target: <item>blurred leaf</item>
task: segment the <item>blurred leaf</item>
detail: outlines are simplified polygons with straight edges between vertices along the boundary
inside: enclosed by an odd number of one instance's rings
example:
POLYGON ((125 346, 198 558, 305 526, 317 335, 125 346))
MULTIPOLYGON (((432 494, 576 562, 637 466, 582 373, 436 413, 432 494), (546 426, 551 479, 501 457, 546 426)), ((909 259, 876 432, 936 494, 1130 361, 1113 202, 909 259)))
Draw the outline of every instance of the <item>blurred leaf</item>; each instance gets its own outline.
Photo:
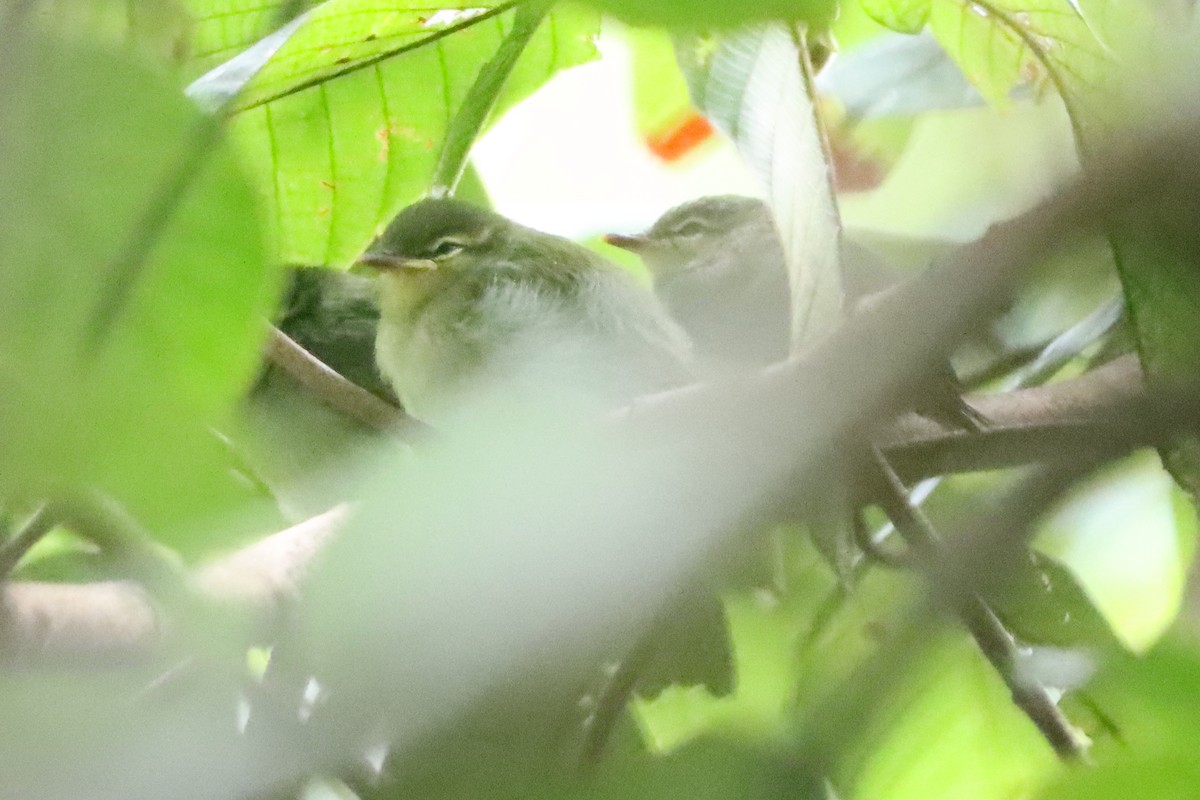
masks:
POLYGON ((712 139, 712 126, 698 112, 691 100, 686 83, 679 69, 670 37, 660 30, 631 28, 623 32, 632 57, 634 121, 638 132, 652 153, 667 162, 676 161, 712 139))
MULTIPOLYGON (((1168 387, 1181 382, 1192 382, 1200 371, 1200 272, 1195 267, 1200 261, 1200 241, 1195 232, 1196 205, 1176 202, 1169 207, 1160 203, 1131 213, 1112 238, 1118 266, 1138 350, 1150 385, 1168 387)), ((1187 436, 1162 451, 1164 463, 1178 482, 1195 500, 1200 499, 1200 441, 1187 436)))
POLYGON ((135 4, 124 0, 32 0, 26 4, 39 30, 71 40, 107 45, 143 56, 156 62, 178 66, 186 58, 191 21, 182 0, 144 0, 135 4))
POLYGON ((1029 720, 1013 704, 1009 690, 966 636, 957 632, 944 634, 918 662, 899 664, 886 706, 879 710, 868 734, 847 754, 842 785, 853 788, 846 793, 851 797, 885 797, 889 800, 1002 800, 1028 796, 1054 774, 1058 763, 1053 751, 1029 720))
MULTIPOLYGON (((450 123, 479 72, 511 28, 513 3, 473 4, 432 11, 427 7, 380 7, 371 0, 330 0, 296 21, 283 43, 274 40, 263 51, 268 57, 237 98, 232 133, 253 168, 275 225, 280 259, 293 263, 343 265, 352 259, 397 211, 426 193, 450 123)), ((558 70, 590 60, 596 53, 591 41, 599 24, 594 12, 561 5, 549 14, 522 54, 500 96, 493 118, 534 91, 558 70)), ((201 78, 191 89, 194 94, 227 93, 225 82, 237 59, 201 78)), ((233 69, 238 81, 247 74, 233 69)))
POLYGON ((1144 797, 1165 800, 1193 798, 1200 780, 1200 761, 1195 758, 1195 742, 1200 735, 1200 720, 1195 713, 1195 702, 1200 693, 1200 660, 1194 643, 1177 636, 1159 645, 1143 659, 1124 659, 1114 664, 1090 685, 1089 692, 1116 728, 1116 737, 1099 738, 1092 754, 1094 764, 1079 765, 1035 796, 1043 800, 1112 800, 1144 797))
MULTIPOLYGON (((1069 122, 1059 103, 1042 103, 1034 105, 1019 104, 1001 113, 989 107, 969 108, 922 115, 917 117, 903 153, 878 190, 839 197, 840 211, 848 229, 870 229, 875 237, 882 234, 963 242, 976 239, 995 223, 1028 210, 1079 168, 1069 122)), ((1091 295, 1079 308, 1081 316, 1095 306, 1091 295)), ((1077 317, 1063 319, 1053 333, 1074 321, 1077 317)), ((1098 283, 1085 280, 1082 288, 1091 289, 1098 283)))
POLYGON ((911 116, 930 111, 978 106, 983 99, 932 36, 927 34, 912 36, 889 34, 876 38, 847 54, 841 55, 817 75, 817 86, 822 92, 835 98, 844 106, 846 115, 855 121, 894 116, 911 116))
POLYGON ((826 796, 819 776, 808 775, 781 754, 731 739, 714 739, 697 742, 667 756, 640 755, 627 758, 618 763, 605 766, 591 785, 565 797, 616 800, 663 800, 667 798, 687 798, 691 800, 726 800, 734 797, 749 800, 768 800, 775 798, 793 800, 824 800, 826 796))
POLYGON ((114 491, 148 525, 238 503, 253 495, 233 477, 228 453, 208 427, 232 406, 256 370, 266 317, 275 301, 280 275, 265 259, 254 198, 229 150, 206 134, 209 125, 168 81, 121 57, 51 39, 31 38, 12 50, 1 88, 0 133, 7 154, 0 164, 0 197, 6 210, 0 242, 0 375, 6 388, 0 399, 0 447, 6 458, 2 490, 36 495, 91 485, 114 491))
POLYGON ((1106 620, 1096 608, 1073 574, 1060 562, 1044 554, 1031 552, 1027 561, 1014 570, 1011 579, 1000 596, 994 599, 997 612, 1014 635, 1025 644, 1096 648, 1108 651, 1122 647, 1106 620))
POLYGON ((882 25, 900 33, 911 34, 917 33, 925 24, 929 16, 931 0, 860 0, 864 9, 874 19, 882 25))
POLYGON ((745 590, 725 596, 724 602, 731 643, 734 674, 733 692, 719 698, 703 687, 673 687, 654 698, 637 701, 633 712, 649 747, 658 752, 671 752, 696 739, 711 734, 759 742, 780 742, 791 736, 796 710, 825 696, 829 686, 844 679, 867 656, 874 652, 881 632, 886 631, 916 587, 908 577, 882 571, 871 572, 848 594, 803 530, 781 529, 775 542, 782 554, 782 574, 775 579, 784 588, 745 590))
POLYGON ((1138 650, 1145 649, 1163 632, 1178 611, 1185 580, 1195 549, 1197 517, 1187 503, 1179 503, 1179 491, 1152 452, 1143 451, 1106 468, 1075 489, 1039 532, 1037 546, 1068 567, 1125 646, 1138 650))
POLYGON ((969 79, 992 104, 1007 106, 1010 91, 1019 84, 1048 82, 1072 110, 1089 95, 1094 98, 1105 87, 1103 75, 1110 66, 1107 50, 1084 13, 1084 6, 1074 0, 940 0, 932 4, 929 22, 931 31, 969 79))
POLYGON ((730 137, 766 189, 766 197, 774 213, 787 257, 792 298, 792 345, 794 351, 823 337, 840 321, 843 301, 837 254, 840 225, 832 194, 821 134, 801 64, 803 56, 795 39, 780 25, 749 28, 716 39, 696 37, 683 40, 676 47, 694 102, 715 125, 730 137))
POLYGON ((730 3, 725 0, 607 0, 588 0, 600 9, 634 25, 661 26, 691 31, 734 27, 761 20, 782 20, 805 23, 811 30, 825 29, 837 14, 837 0, 750 0, 738 3, 730 3))

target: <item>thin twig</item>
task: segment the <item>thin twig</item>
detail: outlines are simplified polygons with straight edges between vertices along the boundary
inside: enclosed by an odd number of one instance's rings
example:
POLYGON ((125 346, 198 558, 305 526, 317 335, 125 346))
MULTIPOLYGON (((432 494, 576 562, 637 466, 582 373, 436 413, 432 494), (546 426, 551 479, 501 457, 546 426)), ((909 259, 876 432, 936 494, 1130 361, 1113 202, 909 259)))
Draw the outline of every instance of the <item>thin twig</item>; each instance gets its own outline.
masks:
POLYGON ((4 581, 13 571, 29 550, 56 525, 56 520, 46 504, 42 504, 7 540, 0 544, 0 582, 4 581))
POLYGON ((632 696, 638 679, 659 651, 658 626, 653 626, 623 658, 615 664, 596 696, 594 705, 583 724, 583 740, 580 757, 580 766, 585 769, 593 767, 598 764, 622 714, 632 696))
MULTIPOLYGON (((1088 740, 1063 714, 1046 688, 1037 682, 1021 675, 1017 665, 1018 654, 1014 637, 1005 628, 992 609, 978 594, 953 592, 952 600, 955 611, 987 659, 1010 690, 1014 703, 1035 725, 1063 760, 1078 760, 1087 753, 1088 740)), ((907 490, 878 448, 872 450, 875 464, 882 479, 880 502, 907 544, 927 567, 931 578, 944 570, 945 556, 940 538, 925 513, 908 501, 907 490)))
POLYGON ((49 502, 47 513, 80 537, 100 547, 104 554, 118 562, 124 572, 144 586, 154 598, 176 606, 190 602, 186 574, 180 563, 175 560, 133 516, 111 498, 92 492, 85 492, 49 502))

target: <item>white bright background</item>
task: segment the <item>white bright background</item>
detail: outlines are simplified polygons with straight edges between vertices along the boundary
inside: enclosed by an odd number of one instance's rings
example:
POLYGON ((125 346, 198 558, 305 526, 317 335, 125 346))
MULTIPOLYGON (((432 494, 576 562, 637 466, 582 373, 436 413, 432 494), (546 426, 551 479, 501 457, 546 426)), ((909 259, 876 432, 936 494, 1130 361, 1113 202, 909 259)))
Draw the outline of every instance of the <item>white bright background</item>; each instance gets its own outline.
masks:
POLYGON ((723 140, 708 142, 673 166, 654 156, 639 138, 634 119, 630 52, 618 29, 608 26, 598 42, 601 59, 560 74, 531 98, 507 114, 473 149, 473 159, 497 211, 529 227, 577 239, 607 232, 632 232, 644 229, 671 206, 703 195, 729 193, 758 195, 761 191, 731 146, 723 140))

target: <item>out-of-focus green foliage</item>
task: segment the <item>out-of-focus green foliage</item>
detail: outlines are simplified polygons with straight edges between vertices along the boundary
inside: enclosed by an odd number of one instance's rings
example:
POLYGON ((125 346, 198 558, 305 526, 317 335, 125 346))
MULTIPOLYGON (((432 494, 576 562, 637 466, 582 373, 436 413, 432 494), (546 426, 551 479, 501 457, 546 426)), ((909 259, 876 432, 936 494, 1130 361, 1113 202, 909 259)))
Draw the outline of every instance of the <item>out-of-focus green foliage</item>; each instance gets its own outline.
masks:
POLYGON ((175 0, 155 0, 143 3, 127 3, 120 0, 98 0, 91 2, 80 0, 33 0, 28 5, 35 21, 53 34, 77 42, 86 40, 94 45, 99 43, 134 54, 148 63, 159 65, 180 65, 187 57, 191 27, 191 20, 182 2, 175 0))
POLYGON ((1028 565, 1013 576, 1010 584, 996 600, 998 612, 1013 633, 1027 644, 1093 648, 1111 650, 1118 648, 1119 644, 1105 618, 1100 614, 1068 568, 1054 559, 1039 553, 1030 553, 1028 565))
MULTIPOLYGON (((1181 198, 1175 202, 1137 211, 1114 235, 1113 241, 1138 350, 1151 385, 1167 387, 1194 380, 1200 365, 1200 271, 1195 267, 1200 261, 1200 243, 1194 224, 1197 207, 1190 199, 1181 198)), ((1200 441, 1187 436, 1162 451, 1164 462, 1178 481, 1190 492, 1194 500, 1200 498, 1200 441)))
POLYGON ((861 6, 869 15, 881 25, 901 33, 914 34, 923 28, 930 16, 931 0, 861 0, 861 6))
POLYGON ((750 0, 740 3, 729 3, 724 0, 700 0, 696 2, 681 0, 589 0, 600 9, 634 25, 654 25, 690 31, 733 27, 750 22, 765 20, 784 20, 803 23, 813 29, 824 29, 837 14, 836 0, 750 0))
POLYGON ((919 662, 895 663, 887 705, 878 710, 868 733, 851 746, 843 785, 849 797, 897 800, 977 798, 1004 798, 1029 795, 1057 771, 1056 756, 1029 721, 1016 709, 1006 688, 964 634, 948 632, 934 640, 919 662))
MULTIPOLYGON (((813 264, 832 259, 841 212, 910 269, 1030 206, 1082 163, 1104 127, 1131 111, 1106 84, 1131 42, 1152 41, 1140 4, 1061 0, 849 0, 837 22, 833 0, 665 1, 609 0, 553 6, 500 91, 481 98, 480 115, 447 141, 471 87, 512 29, 517 2, 380 3, 376 0, 190 0, 136 3, 35 2, 27 30, 1 11, 0 106, 0 528, 41 499, 97 489, 116 498, 162 542, 190 554, 211 552, 250 528, 269 532, 373 486, 378 499, 314 601, 329 646, 316 662, 393 681, 388 697, 368 697, 370 735, 399 729, 398 770, 375 783, 329 783, 340 797, 813 798, 850 800, 1191 797, 1200 778, 1192 752, 1200 661, 1184 624, 1155 646, 1182 606, 1197 533, 1196 511, 1151 455, 1140 454, 1084 483, 1043 525, 1035 551, 991 601, 1029 662, 1063 659, 1064 708, 1095 739, 1094 768, 1066 770, 1014 702, 1002 679, 951 617, 933 623, 920 575, 851 563, 836 577, 807 541, 780 535, 774 579, 728 589, 722 599, 726 631, 696 630, 701 648, 664 654, 598 766, 583 771, 527 735, 538 724, 574 724, 579 687, 537 686, 559 663, 539 663, 522 635, 545 613, 569 639, 604 587, 580 587, 577 610, 552 607, 554 567, 583 560, 566 529, 545 540, 479 540, 496 519, 474 513, 479 503, 525 534, 550 510, 577 525, 603 525, 621 502, 596 503, 605 486, 572 484, 572 469, 591 466, 602 442, 539 469, 560 491, 543 509, 511 501, 512 480, 470 459, 426 460, 420 449, 377 463, 360 455, 391 443, 302 394, 278 368, 258 381, 266 318, 277 319, 283 261, 344 266, 400 207, 425 193, 442 152, 465 154, 481 131, 563 69, 597 57, 598 9, 655 29, 634 34, 638 117, 649 129, 690 108, 665 44, 674 35, 697 107, 732 139, 765 184, 790 246, 802 344, 823 335, 841 315, 839 292, 813 264), (814 103, 800 61, 803 43, 819 54, 830 28, 865 54, 850 82, 830 81, 814 103), (846 124, 830 138, 844 177, 875 136, 880 151, 858 196, 832 196, 818 117, 846 124), (439 638, 463 617, 492 622, 497 610, 476 605, 513 577, 492 572, 498 562, 524 577, 502 624, 478 625, 452 642, 439 638), (532 684, 490 706, 476 701, 512 662, 532 684), (900 659, 888 649, 918 608, 930 632, 900 659), (840 732, 808 751, 810 724, 840 732), (358 592, 396 601, 359 609, 358 592), (730 662, 729 686, 706 675, 730 662), (494 736, 472 750, 476 723, 494 736), (847 686, 879 700, 859 708, 847 686), (909 43, 901 71, 893 45, 909 43)), ((1200 283, 1193 197, 1132 214, 1114 236, 1120 282, 1107 244, 1095 241, 1047 264, 1001 321, 979 332, 985 354, 1053 337, 1120 292, 1152 389, 1200 374, 1200 283)), ((0 755, 0 786, 54 758, 57 726, 90 698, 38 677, 0 695, 0 712, 36 718, 38 704, 53 712, 32 729, 6 728, 4 752, 39 755, 15 771, 0 755)), ((26 559, 17 579, 86 580, 126 577, 60 527, 26 559)), ((986 474, 956 481, 928 501, 936 522, 986 505, 1005 479, 986 474)), ((648 530, 697 529, 684 503, 636 508, 648 530)), ((1200 481, 1195 442, 1183 441, 1165 454, 1178 482, 1195 493, 1200 481)), ((1045 378, 1077 373, 1116 339, 1086 336, 1045 378)), ((496 461, 527 445, 495 426, 478 443, 496 461)), ((302 757, 271 766, 270 783, 331 767, 302 757)), ((355 339, 371 341, 371 291, 358 286, 355 339)), ((658 463, 635 477, 648 496, 675 474, 658 463)), ((350 359, 362 384, 376 380, 370 362, 350 359)), ((215 716, 229 732, 234 692, 215 716)), ((92 746, 108 742, 91 729, 70 732, 92 746)), ((463 193, 485 201, 487 186, 470 179, 463 193)), ((294 654, 282 649, 255 684, 294 654)), ((256 730, 236 745, 254 754, 256 730)))
POLYGON ((1200 664, 1193 635, 1180 631, 1160 644, 1142 659, 1125 659, 1114 664, 1093 682, 1087 692, 1114 728, 1113 735, 1101 739, 1095 753, 1093 765, 1079 765, 1036 795, 1041 800, 1113 800, 1134 797, 1177 800, 1193 797, 1200 777, 1200 765, 1195 758, 1193 745, 1199 729, 1194 709, 1196 699, 1200 694, 1200 664))
POLYGON ((4 492, 22 494, 92 485, 108 488, 152 521, 179 520, 246 501, 253 493, 232 476, 230 456, 208 427, 232 406, 253 377, 264 332, 261 320, 276 302, 280 274, 266 259, 255 198, 230 151, 218 142, 206 143, 211 125, 167 81, 125 58, 45 36, 9 53, 2 87, 0 191, 6 210, 0 244, 0 374, 6 387, 0 402, 0 446, 5 451, 4 492))
MULTIPOLYGON (((1197 525, 1195 508, 1182 495, 1153 453, 1143 452, 1111 466, 1077 489, 1047 521, 1039 539, 1039 546, 1070 567, 1120 640, 1133 650, 1143 650, 1160 637, 1178 611, 1188 573, 1195 555, 1197 525)), ((1073 614, 1072 624, 1081 621, 1073 614)))

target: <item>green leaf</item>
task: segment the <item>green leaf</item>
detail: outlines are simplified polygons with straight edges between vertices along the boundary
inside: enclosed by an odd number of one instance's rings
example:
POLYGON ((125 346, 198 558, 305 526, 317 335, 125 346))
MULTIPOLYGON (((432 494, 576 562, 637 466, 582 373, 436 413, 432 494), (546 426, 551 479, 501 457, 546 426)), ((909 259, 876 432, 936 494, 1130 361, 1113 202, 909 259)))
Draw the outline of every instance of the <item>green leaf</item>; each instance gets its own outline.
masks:
POLYGON ((811 30, 825 29, 837 14, 836 0, 749 0, 733 4, 725 0, 606 0, 589 0, 597 7, 633 25, 661 26, 691 31, 738 27, 747 23, 766 20, 780 20, 804 23, 811 30))
POLYGON ((901 33, 914 34, 923 28, 929 16, 931 0, 860 0, 865 12, 875 20, 886 27, 901 33))
POLYGON ((1196 519, 1194 510, 1180 500, 1178 491, 1152 451, 1144 451, 1111 465, 1074 490, 1062 507, 1048 520, 1037 538, 1038 547, 1068 567, 1125 646, 1140 651, 1152 644, 1174 618, 1178 610, 1195 548, 1196 519))
POLYGON ((1010 631, 1025 644, 1096 648, 1108 651, 1121 647, 1110 626, 1067 567, 1055 559, 1042 553, 1030 552, 1028 561, 1016 569, 1004 591, 995 601, 996 610, 1010 631))
POLYGON ((997 106, 1007 106, 1010 91, 1019 84, 1048 82, 1062 98, 1073 118, 1079 120, 1082 114, 1078 107, 1086 98, 1099 94, 1111 65, 1107 50, 1084 13, 1083 6, 1073 0, 935 0, 930 8, 929 25, 934 35, 984 97, 997 106))
MULTIPOLYGON (((396 212, 426 193, 451 120, 483 67, 512 27, 512 2, 435 10, 422 6, 380 7, 371 0, 330 0, 308 13, 247 83, 236 101, 232 132, 252 167, 276 228, 280 260, 306 264, 345 264, 351 260, 396 212)), ((598 20, 593 12, 562 5, 550 13, 521 55, 500 96, 492 118, 530 94, 557 71, 592 59, 598 20)), ((217 84, 215 72, 196 85, 217 84)))
POLYGON ((1076 767, 1036 796, 1042 800, 1124 800, 1143 797, 1158 800, 1183 800, 1194 797, 1200 778, 1200 761, 1195 756, 1195 742, 1200 735, 1200 723, 1195 712, 1195 700, 1200 694, 1200 659, 1192 642, 1178 636, 1158 646, 1143 659, 1124 659, 1109 667, 1088 690, 1114 730, 1115 736, 1099 737, 1092 753, 1093 763, 1076 767))
POLYGON ((953 634, 945 636, 918 662, 903 664, 885 706, 878 710, 875 723, 844 764, 848 797, 885 797, 889 800, 1003 800, 1028 796, 1054 774, 1058 763, 1052 750, 1029 720, 1012 704, 1011 693, 967 637, 953 634))
POLYGON ((0 163, 0 199, 5 209, 0 246, 0 442, 6 461, 0 492, 39 495, 96 485, 116 493, 149 523, 190 514, 220 498, 227 504, 251 495, 230 476, 229 453, 208 428, 232 407, 256 370, 264 324, 278 294, 279 274, 265 258, 255 199, 232 153, 213 136, 213 128, 169 81, 123 57, 53 39, 30 38, 6 72, 0 134, 7 155, 0 163))
MULTIPOLYGON (((1159 204, 1130 212, 1111 238, 1138 351, 1150 386, 1166 388, 1193 381, 1200 372, 1200 272, 1195 269, 1199 255, 1194 232, 1195 204, 1175 203, 1169 207, 1159 204)), ((1181 487, 1190 493, 1194 501, 1200 500, 1200 442, 1194 437, 1179 437, 1161 452, 1164 463, 1181 487)))
POLYGON ((312 7, 321 4, 320 0, 215 0, 181 0, 187 7, 192 19, 188 72, 194 77, 222 63, 312 7))
POLYGON ((832 194, 822 139, 805 75, 800 67, 803 57, 796 39, 781 25, 751 27, 719 38, 694 37, 680 41, 676 49, 694 101, 715 126, 732 139, 744 159, 762 182, 776 220, 787 257, 792 297, 792 349, 799 349, 825 335, 841 320, 843 297, 838 261, 839 221, 832 194))

